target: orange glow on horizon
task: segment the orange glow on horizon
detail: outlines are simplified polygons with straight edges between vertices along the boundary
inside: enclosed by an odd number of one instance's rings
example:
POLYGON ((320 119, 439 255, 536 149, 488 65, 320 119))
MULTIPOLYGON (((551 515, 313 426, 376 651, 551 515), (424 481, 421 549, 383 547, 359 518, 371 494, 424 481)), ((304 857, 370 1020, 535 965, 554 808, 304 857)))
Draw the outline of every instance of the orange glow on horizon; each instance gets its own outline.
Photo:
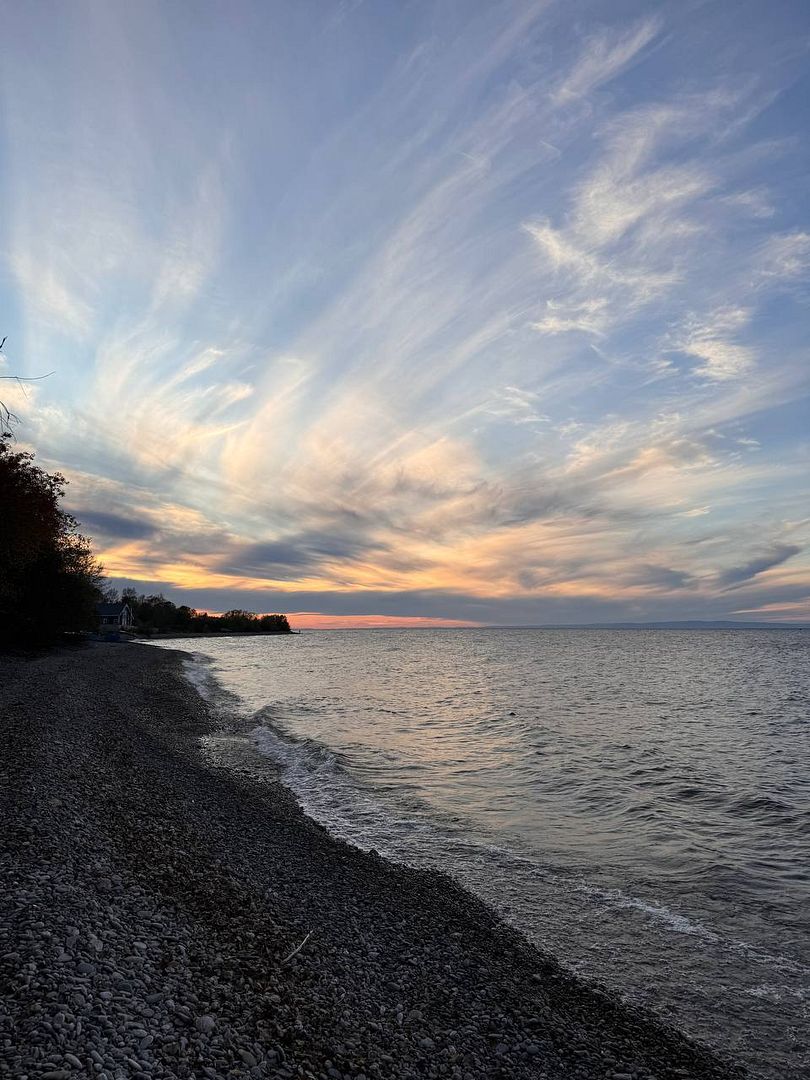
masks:
MULTIPOLYGON (((291 612, 286 614, 292 629, 351 629, 374 628, 425 628, 484 627, 490 624, 480 622, 437 617, 395 616, 379 615, 334 615, 315 612, 291 612)), ((198 613, 216 617, 223 615, 225 611, 201 608, 194 608, 198 613)), ((277 611, 258 613, 258 617, 268 614, 282 614, 277 611)))
POLYGON ((377 615, 333 615, 314 612, 293 612, 287 614, 292 629, 349 629, 372 628, 411 628, 426 627, 443 628, 462 627, 480 627, 488 624, 467 620, 459 620, 439 618, 377 615))

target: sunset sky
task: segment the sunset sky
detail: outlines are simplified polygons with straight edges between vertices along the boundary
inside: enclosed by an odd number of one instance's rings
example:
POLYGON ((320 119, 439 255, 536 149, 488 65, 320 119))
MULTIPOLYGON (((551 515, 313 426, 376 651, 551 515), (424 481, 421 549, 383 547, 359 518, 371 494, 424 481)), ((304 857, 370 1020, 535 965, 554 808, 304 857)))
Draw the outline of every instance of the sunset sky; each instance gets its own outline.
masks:
POLYGON ((617 0, 297 0, 217 3, 29 2, 2 3, 0 154, 2 373, 50 377, 0 394, 22 417, 17 438, 69 478, 68 506, 93 538, 112 581, 203 608, 314 613, 298 624, 447 620, 514 624, 663 619, 810 620, 809 203, 810 6, 802 0, 658 3, 617 0))

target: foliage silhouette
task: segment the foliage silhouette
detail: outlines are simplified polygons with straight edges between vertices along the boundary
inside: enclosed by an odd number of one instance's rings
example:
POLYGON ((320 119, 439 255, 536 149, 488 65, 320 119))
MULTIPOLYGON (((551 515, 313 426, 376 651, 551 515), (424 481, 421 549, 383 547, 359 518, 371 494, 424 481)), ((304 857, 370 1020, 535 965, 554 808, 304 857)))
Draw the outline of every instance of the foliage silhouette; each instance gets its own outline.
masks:
POLYGON ((125 588, 121 594, 121 600, 129 604, 139 630, 145 633, 242 633, 259 634, 292 632, 286 616, 278 614, 259 615, 240 609, 234 609, 218 616, 197 610, 185 605, 177 606, 161 594, 146 595, 137 593, 134 588, 125 588))
POLYGON ((13 450, 11 433, 6 430, 0 436, 0 617, 0 644, 6 647, 40 645, 57 639, 66 633, 92 629, 95 622, 95 603, 100 599, 103 570, 92 551, 90 541, 79 532, 79 523, 60 506, 67 480, 59 473, 49 474, 35 464, 32 452, 13 450))

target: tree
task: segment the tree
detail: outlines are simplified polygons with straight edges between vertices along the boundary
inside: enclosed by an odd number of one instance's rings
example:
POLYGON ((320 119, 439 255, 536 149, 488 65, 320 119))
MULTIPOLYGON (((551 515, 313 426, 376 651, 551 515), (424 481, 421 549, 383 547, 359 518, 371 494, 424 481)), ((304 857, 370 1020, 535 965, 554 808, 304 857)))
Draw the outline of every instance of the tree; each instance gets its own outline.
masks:
POLYGON ((223 629, 244 632, 257 629, 258 620, 255 613, 239 609, 233 609, 224 613, 219 619, 219 623, 223 629))
POLYGON ((177 608, 174 625, 176 629, 184 631, 190 630, 198 613, 193 609, 186 605, 182 605, 177 608))
POLYGON ((67 480, 60 474, 49 474, 35 464, 33 453, 12 450, 12 435, 7 431, 0 435, 0 601, 0 644, 37 644, 52 640, 67 632, 91 629, 94 623, 95 604, 99 598, 103 571, 93 554, 89 540, 80 534, 78 522, 60 507, 67 480))
POLYGON ((217 621, 217 617, 209 615, 207 612, 196 612, 192 621, 191 629, 196 632, 208 632, 216 628, 217 621))
POLYGON ((280 614, 267 614, 261 616, 258 621, 259 625, 259 629, 263 632, 276 633, 290 633, 291 629, 286 615, 280 614))
POLYGON ((173 628, 178 608, 161 594, 139 598, 135 611, 138 623, 145 629, 166 630, 173 628))

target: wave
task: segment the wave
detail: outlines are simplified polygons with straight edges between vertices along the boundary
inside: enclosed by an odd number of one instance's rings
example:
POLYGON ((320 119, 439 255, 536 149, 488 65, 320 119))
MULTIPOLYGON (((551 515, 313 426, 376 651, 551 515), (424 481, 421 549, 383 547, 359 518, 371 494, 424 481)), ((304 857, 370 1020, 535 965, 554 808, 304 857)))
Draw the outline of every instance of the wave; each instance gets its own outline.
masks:
MULTIPOLYGON (((810 976, 810 969, 791 957, 767 952, 749 942, 732 939, 657 901, 643 898, 616 888, 607 888, 592 883, 563 868, 538 865, 537 860, 496 844, 487 844, 442 827, 438 822, 429 820, 430 809, 415 799, 411 811, 423 811, 418 819, 414 814, 403 816, 377 799, 373 792, 363 790, 339 755, 314 740, 297 738, 268 725, 267 709, 253 715, 265 721, 249 733, 254 746, 281 766, 284 781, 293 790, 305 811, 340 837, 365 850, 374 849, 396 861, 448 866, 469 882, 477 875, 463 873, 479 863, 490 873, 493 860, 514 878, 543 876, 545 883, 561 890, 578 892, 616 909, 635 910, 672 933, 692 937, 727 952, 735 953, 754 963, 799 976, 810 976), (429 851, 416 844, 416 836, 429 843, 429 851)), ((499 905, 506 915, 511 914, 507 906, 499 905)), ((486 888, 484 899, 493 899, 486 888)))
POLYGON ((750 815, 754 817, 781 823, 795 823, 810 818, 810 812, 802 812, 796 807, 782 800, 763 794, 738 796, 731 804, 731 811, 736 814, 750 815))
POLYGON ((810 986, 798 987, 779 985, 762 984, 748 990, 747 993, 751 996, 767 1000, 777 1004, 791 1000, 802 1002, 810 1001, 810 986))
POLYGON ((221 693, 225 693, 224 689, 216 679, 213 673, 213 661, 203 653, 193 652, 183 657, 183 672, 185 677, 205 700, 211 701, 221 693))
POLYGON ((730 939, 693 920, 686 916, 673 911, 663 904, 633 896, 616 889, 605 889, 582 882, 578 887, 581 891, 598 896, 610 904, 620 908, 629 908, 637 910, 676 933, 695 937, 707 943, 720 946, 725 950, 739 954, 751 961, 783 972, 805 977, 810 975, 810 968, 791 957, 768 952, 748 942, 730 939))
POLYGON ((715 944, 721 941, 720 935, 683 915, 672 911, 664 905, 656 902, 642 899, 625 893, 618 889, 606 889, 583 882, 577 886, 582 892, 599 897, 613 906, 638 910, 677 933, 697 937, 704 941, 715 944))
POLYGON ((341 755, 313 740, 296 738, 268 724, 265 709, 252 717, 263 716, 265 722, 249 731, 249 739, 256 750, 272 759, 282 769, 282 780, 294 793, 303 809, 336 836, 363 850, 373 850, 397 862, 420 863, 418 847, 430 846, 435 838, 433 828, 422 805, 413 798, 402 800, 410 803, 405 813, 398 813, 394 807, 384 807, 378 797, 354 778, 347 769, 341 755), (424 842, 417 846, 417 838, 424 842))
POLYGON ((214 662, 205 654, 194 652, 183 658, 183 674, 204 700, 214 707, 221 719, 227 715, 229 721, 243 712, 243 706, 238 696, 226 688, 219 679, 214 662))

